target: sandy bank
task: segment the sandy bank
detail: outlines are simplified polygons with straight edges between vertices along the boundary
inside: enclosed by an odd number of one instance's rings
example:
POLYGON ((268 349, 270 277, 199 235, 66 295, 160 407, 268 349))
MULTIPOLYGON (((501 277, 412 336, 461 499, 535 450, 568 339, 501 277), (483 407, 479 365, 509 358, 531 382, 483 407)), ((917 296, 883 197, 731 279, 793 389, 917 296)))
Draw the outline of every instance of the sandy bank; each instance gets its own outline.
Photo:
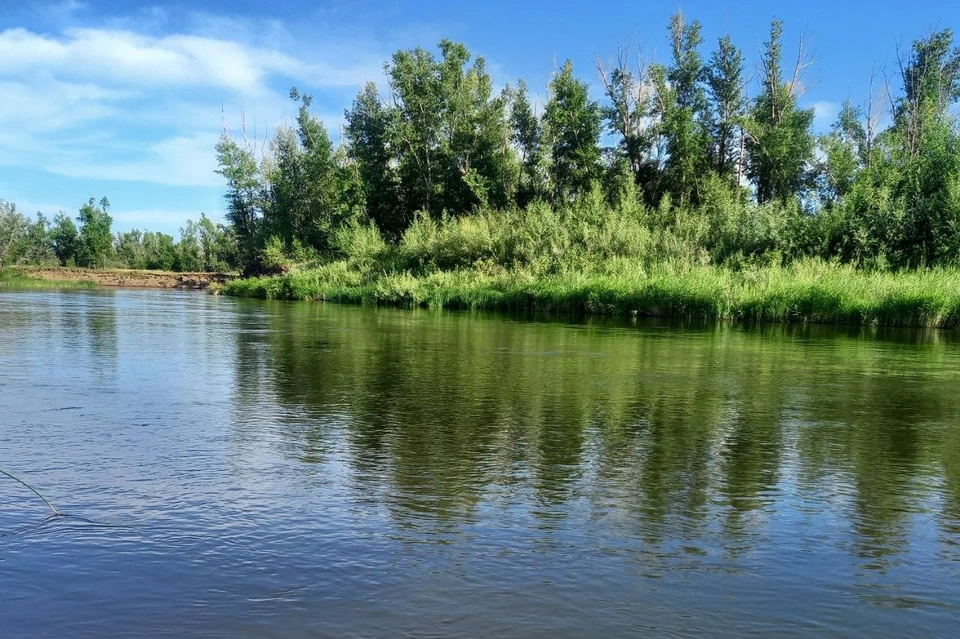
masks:
POLYGON ((62 281, 90 281, 99 286, 111 287, 198 290, 206 289, 211 283, 225 283, 235 276, 219 273, 180 273, 161 271, 110 269, 101 270, 51 267, 26 268, 27 275, 45 280, 62 281))

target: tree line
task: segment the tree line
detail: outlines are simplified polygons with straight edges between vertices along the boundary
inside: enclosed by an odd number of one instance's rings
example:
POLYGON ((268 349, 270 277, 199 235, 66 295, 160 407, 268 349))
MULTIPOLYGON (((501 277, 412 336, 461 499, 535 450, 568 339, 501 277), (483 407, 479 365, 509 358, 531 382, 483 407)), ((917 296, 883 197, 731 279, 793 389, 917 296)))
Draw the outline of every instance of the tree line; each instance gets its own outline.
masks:
POLYGON ((534 205, 566 209, 586 197, 602 197, 612 209, 639 206, 650 229, 698 245, 713 263, 819 257, 875 268, 912 268, 956 263, 960 246, 960 137, 951 107, 960 96, 960 52, 949 29, 930 34, 897 55, 898 94, 885 82, 871 82, 871 93, 861 106, 848 99, 827 134, 814 134, 814 109, 802 108, 803 77, 809 66, 801 39, 795 63, 785 60, 783 23, 773 21, 754 66, 728 35, 706 51, 700 23, 677 13, 668 24, 669 59, 661 62, 639 62, 623 47, 612 64, 596 63, 605 98, 596 101, 568 60, 552 74, 545 99, 536 98, 523 81, 498 91, 482 57, 473 57, 463 44, 443 39, 438 54, 423 48, 398 51, 385 65, 386 87, 368 82, 345 112, 343 136, 337 145, 312 110, 312 98, 293 88, 290 97, 299 105, 295 125, 279 128, 266 153, 258 154, 250 144, 225 132, 217 147, 219 170, 226 180, 228 217, 242 267, 250 274, 275 269, 279 262, 328 258, 338 255, 337 230, 372 224, 387 241, 400 242, 418 219, 457 220, 491 211, 515 211, 515 221, 534 205))
POLYGON ((109 200, 92 198, 80 208, 75 220, 62 211, 51 220, 39 212, 33 219, 20 212, 14 204, 0 200, 0 270, 7 266, 28 265, 55 265, 94 268, 110 267, 183 271, 213 271, 232 270, 237 267, 236 245, 232 228, 219 224, 215 224, 202 213, 198 222, 189 221, 180 230, 179 241, 166 233, 135 230, 113 234, 109 200))

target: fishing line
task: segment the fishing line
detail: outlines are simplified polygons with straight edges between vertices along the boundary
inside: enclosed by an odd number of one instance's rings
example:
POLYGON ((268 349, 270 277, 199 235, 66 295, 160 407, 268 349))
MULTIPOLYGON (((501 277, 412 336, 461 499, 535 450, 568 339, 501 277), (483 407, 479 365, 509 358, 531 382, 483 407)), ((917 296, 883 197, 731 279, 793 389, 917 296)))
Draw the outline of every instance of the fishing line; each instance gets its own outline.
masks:
POLYGON ((29 523, 4 531, 0 531, 0 538, 2 538, 13 535, 20 535, 30 531, 37 530, 49 523, 60 518, 60 516, 55 515, 51 515, 39 521, 29 523))
POLYGON ((4 470, 0 469, 0 474, 12 479, 27 488, 43 501, 52 511, 54 517, 61 517, 62 515, 53 504, 34 488, 22 480, 4 470))

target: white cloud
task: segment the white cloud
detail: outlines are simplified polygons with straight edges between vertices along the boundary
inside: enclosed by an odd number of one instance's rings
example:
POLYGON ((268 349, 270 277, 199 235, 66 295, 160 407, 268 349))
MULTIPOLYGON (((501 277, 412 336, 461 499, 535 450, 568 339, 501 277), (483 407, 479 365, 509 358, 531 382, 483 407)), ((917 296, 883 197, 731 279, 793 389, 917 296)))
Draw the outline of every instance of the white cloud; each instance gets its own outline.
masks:
POLYGON ((811 106, 814 110, 814 125, 816 129, 821 130, 828 129, 834 122, 840 112, 841 106, 839 103, 827 101, 816 101, 811 106))
MULTIPOLYGON (((221 127, 221 110, 234 129, 244 113, 248 129, 262 139, 270 135, 278 122, 289 121, 295 110, 285 91, 294 82, 316 95, 321 116, 335 127, 346 96, 368 79, 380 77, 384 55, 367 44, 351 47, 332 41, 311 43, 312 52, 281 50, 276 44, 296 41, 285 37, 283 24, 272 23, 254 38, 255 28, 235 20, 213 21, 207 18, 200 33, 147 34, 133 29, 130 22, 109 28, 69 28, 51 35, 14 27, 0 33, 0 164, 33 167, 67 177, 191 187, 218 187, 223 183, 215 173, 214 146, 221 127), (333 92, 335 108, 325 109, 323 99, 333 92)), ((65 15, 83 7, 80 2, 61 6, 65 15)))
POLYGON ((335 87, 359 86, 365 79, 377 76, 378 68, 370 55, 351 56, 359 61, 351 62, 349 54, 334 62, 308 62, 274 48, 255 46, 221 38, 181 34, 153 37, 119 29, 69 29, 60 37, 43 35, 20 28, 0 32, 0 75, 15 76, 39 71, 60 78, 88 80, 131 87, 215 87, 245 94, 254 94, 268 90, 263 83, 271 74, 301 80, 318 86, 335 87))
POLYGON ((177 186, 222 186, 223 180, 215 173, 216 163, 213 151, 218 135, 210 133, 201 133, 190 136, 182 136, 167 138, 146 146, 132 161, 116 162, 99 158, 95 161, 80 162, 72 161, 54 161, 44 166, 47 171, 69 177, 114 181, 135 181, 177 186))
POLYGON ((67 82, 45 75, 28 79, 7 81, 0 80, 0 94, 3 98, 0 102, 0 129, 8 134, 42 133, 76 127, 85 123, 115 117, 120 113, 118 103, 132 98, 136 95, 130 92, 102 87, 95 84, 67 82))
POLYGON ((167 87, 213 86, 241 92, 254 92, 263 89, 260 82, 266 73, 296 67, 296 61, 275 52, 250 50, 235 42, 182 35, 153 38, 126 31, 83 29, 72 29, 61 38, 45 36, 22 29, 12 29, 0 33, 0 59, 5 61, 0 73, 17 76, 30 73, 41 72, 69 79, 94 80, 100 83, 128 86, 167 87))

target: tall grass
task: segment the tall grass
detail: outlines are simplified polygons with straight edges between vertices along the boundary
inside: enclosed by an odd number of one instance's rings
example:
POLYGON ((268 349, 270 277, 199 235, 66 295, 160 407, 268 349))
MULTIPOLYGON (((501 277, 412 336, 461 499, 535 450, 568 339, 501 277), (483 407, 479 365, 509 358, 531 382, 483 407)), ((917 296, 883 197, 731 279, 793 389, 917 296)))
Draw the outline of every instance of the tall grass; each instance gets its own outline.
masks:
POLYGON ((633 205, 611 209, 600 197, 589 197, 563 210, 537 204, 521 211, 483 211, 468 217, 445 219, 418 218, 395 246, 385 241, 373 226, 354 226, 339 230, 334 241, 341 259, 294 269, 284 275, 232 281, 223 287, 224 294, 275 299, 312 300, 444 308, 527 310, 601 314, 624 314, 760 321, 939 327, 960 327, 960 268, 902 272, 869 271, 805 256, 802 247, 781 242, 785 226, 811 224, 800 211, 755 207, 735 225, 729 213, 717 208, 691 211, 666 208, 652 211, 633 205), (723 255, 725 263, 717 265, 717 255, 723 255))
POLYGON ((623 314, 780 322, 796 322, 956 328, 960 325, 960 269, 894 273, 866 273, 850 267, 810 260, 784 267, 770 266, 740 272, 710 265, 679 269, 664 265, 650 269, 617 267, 618 272, 533 275, 523 270, 493 274, 475 270, 438 271, 418 276, 409 271, 361 276, 343 262, 273 277, 232 281, 224 286, 225 294, 275 299, 323 300, 354 303, 455 308, 552 311, 576 313, 623 314))
POLYGON ((58 288, 89 289, 96 288, 96 284, 92 281, 62 280, 51 280, 34 277, 18 269, 10 268, 0 270, 0 287, 15 289, 39 289, 58 288))

